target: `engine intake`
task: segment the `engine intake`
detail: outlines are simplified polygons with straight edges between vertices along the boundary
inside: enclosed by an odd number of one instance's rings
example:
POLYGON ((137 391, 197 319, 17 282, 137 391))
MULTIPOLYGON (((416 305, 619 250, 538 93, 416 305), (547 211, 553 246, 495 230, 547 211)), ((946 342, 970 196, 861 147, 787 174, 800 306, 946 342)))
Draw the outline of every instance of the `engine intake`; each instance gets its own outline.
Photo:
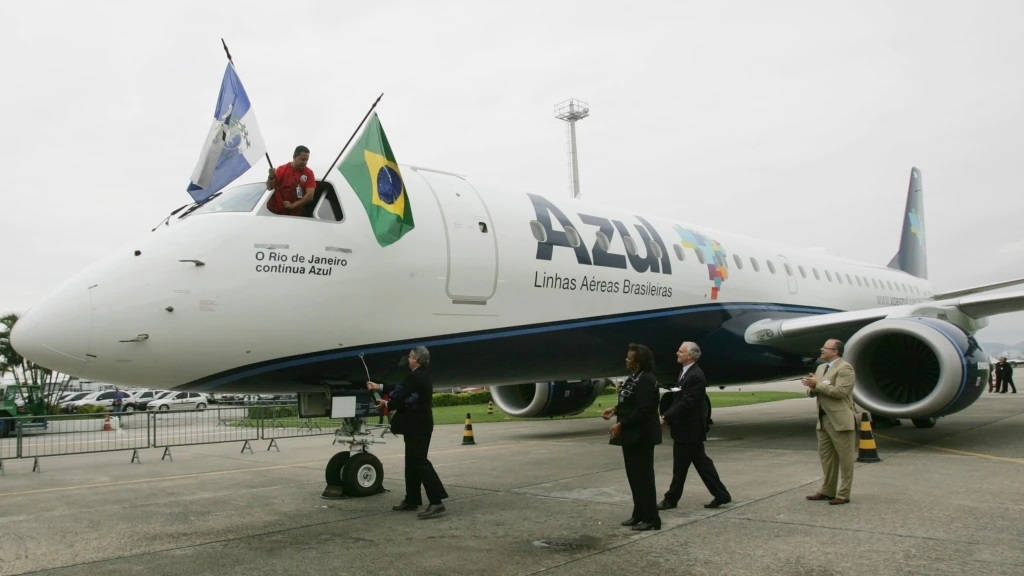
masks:
POLYGON ((872 413, 897 418, 930 418, 954 413, 972 404, 982 394, 988 379, 988 362, 974 339, 950 323, 937 319, 911 317, 880 320, 862 328, 847 342, 845 359, 855 366, 857 382, 853 394, 857 403, 872 413))
POLYGON ((530 383, 489 387, 492 397, 499 408, 508 415, 519 417, 536 417, 569 415, 581 412, 593 403, 606 385, 606 380, 582 380, 578 381, 558 381, 530 383))

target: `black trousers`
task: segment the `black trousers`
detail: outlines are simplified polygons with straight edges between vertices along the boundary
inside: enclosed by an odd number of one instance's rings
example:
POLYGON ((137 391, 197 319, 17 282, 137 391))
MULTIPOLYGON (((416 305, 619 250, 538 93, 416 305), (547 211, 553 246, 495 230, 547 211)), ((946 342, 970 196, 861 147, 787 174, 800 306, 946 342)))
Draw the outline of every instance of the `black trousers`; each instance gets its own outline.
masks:
POLYGON ((712 460, 706 454, 703 442, 687 443, 673 442, 673 477, 669 489, 664 496, 665 500, 671 503, 677 502, 681 499, 685 482, 690 464, 694 466, 706 487, 713 496, 720 500, 728 500, 732 498, 720 479, 712 460))
POLYGON ((657 509, 655 477, 654 470, 654 445, 648 444, 636 444, 629 446, 623 446, 622 449, 627 478, 632 495, 633 503, 632 517, 644 522, 661 525, 657 509))
POLYGON ((422 503, 421 484, 425 491, 430 504, 440 504, 442 499, 449 497, 433 466, 427 458, 431 435, 405 435, 405 476, 406 486, 405 503, 418 505, 422 503))
POLYGON ((999 390, 1002 393, 1006 393, 1008 389, 1008 386, 1013 389, 1013 393, 1016 393, 1016 389, 1012 377, 1002 379, 1001 386, 999 390))

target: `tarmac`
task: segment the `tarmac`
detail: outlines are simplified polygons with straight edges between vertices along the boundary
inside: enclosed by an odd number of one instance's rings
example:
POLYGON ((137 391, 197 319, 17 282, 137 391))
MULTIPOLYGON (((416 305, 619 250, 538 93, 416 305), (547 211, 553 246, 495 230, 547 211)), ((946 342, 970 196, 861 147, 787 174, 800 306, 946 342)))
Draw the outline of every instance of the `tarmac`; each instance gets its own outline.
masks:
MULTIPOLYGON (((462 446, 463 425, 437 426, 429 455, 450 493, 445 516, 429 520, 390 510, 404 492, 402 442, 397 438, 372 450, 384 461, 386 493, 364 498, 321 500, 326 460, 336 451, 329 436, 279 440, 280 453, 256 442, 253 453, 240 453, 241 442, 173 448, 173 460, 161 460, 160 449, 142 451, 142 463, 130 463, 131 451, 41 458, 41 472, 32 472, 32 460, 4 460, 0 484, 0 574, 212 574, 253 576, 287 574, 486 574, 491 575, 692 574, 727 575, 1024 574, 1024 394, 985 394, 970 409, 942 419, 930 430, 909 426, 874 430, 881 462, 856 464, 851 504, 837 506, 804 500, 819 487, 822 475, 816 450, 814 400, 805 398, 716 410, 708 450, 735 501, 714 511, 702 507, 712 498, 692 471, 678 509, 662 512, 662 530, 636 533, 618 524, 631 513, 631 501, 619 449, 607 444, 607 423, 600 419, 525 421, 473 425, 475 446, 462 446)), ((667 487, 671 473, 671 444, 667 441, 655 449, 659 493, 667 487)))

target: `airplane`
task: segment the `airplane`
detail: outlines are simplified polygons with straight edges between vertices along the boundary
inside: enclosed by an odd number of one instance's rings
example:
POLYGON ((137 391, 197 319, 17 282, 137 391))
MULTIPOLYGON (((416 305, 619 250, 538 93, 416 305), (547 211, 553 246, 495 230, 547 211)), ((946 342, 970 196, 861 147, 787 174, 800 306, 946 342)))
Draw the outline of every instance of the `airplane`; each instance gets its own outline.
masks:
MULTIPOLYGON (((855 402, 878 418, 909 419, 922 428, 973 403, 987 386, 989 363, 973 336, 987 316, 1024 309, 1024 291, 991 292, 1018 283, 1020 279, 939 294, 928 284, 921 172, 912 168, 899 250, 888 266, 863 263, 623 209, 526 193, 498 195, 474 188, 462 175, 402 164, 404 191, 416 224, 395 241, 382 244, 348 180, 333 171, 319 183, 309 217, 278 216, 267 209, 270 192, 263 183, 244 184, 172 213, 143 238, 79 273, 24 314, 13 329, 13 344, 21 354, 50 369, 113 383, 205 392, 296 392, 305 415, 336 409, 336 399, 350 397, 369 379, 398 381, 405 371, 395 360, 414 345, 429 346, 436 386, 490 386, 495 404, 509 415, 524 417, 575 414, 593 402, 609 376, 621 374, 627 343, 643 343, 654 349, 659 382, 675 381, 674 351, 682 340, 696 341, 703 349, 701 363, 713 386, 806 374, 826 338, 841 338, 857 375, 855 402)), ((345 466, 334 459, 328 464, 328 479, 345 466)))

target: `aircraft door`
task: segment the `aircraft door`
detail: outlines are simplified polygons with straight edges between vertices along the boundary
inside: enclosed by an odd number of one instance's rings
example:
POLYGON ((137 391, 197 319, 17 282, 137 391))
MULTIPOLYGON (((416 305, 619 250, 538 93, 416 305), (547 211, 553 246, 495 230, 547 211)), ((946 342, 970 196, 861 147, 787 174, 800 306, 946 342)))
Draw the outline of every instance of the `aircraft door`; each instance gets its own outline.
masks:
POLYGON ((476 190, 463 178, 457 175, 418 168, 413 168, 427 183, 439 204, 445 229, 448 254, 447 295, 454 304, 484 304, 495 294, 497 275, 497 247, 490 216, 485 205, 476 190))

